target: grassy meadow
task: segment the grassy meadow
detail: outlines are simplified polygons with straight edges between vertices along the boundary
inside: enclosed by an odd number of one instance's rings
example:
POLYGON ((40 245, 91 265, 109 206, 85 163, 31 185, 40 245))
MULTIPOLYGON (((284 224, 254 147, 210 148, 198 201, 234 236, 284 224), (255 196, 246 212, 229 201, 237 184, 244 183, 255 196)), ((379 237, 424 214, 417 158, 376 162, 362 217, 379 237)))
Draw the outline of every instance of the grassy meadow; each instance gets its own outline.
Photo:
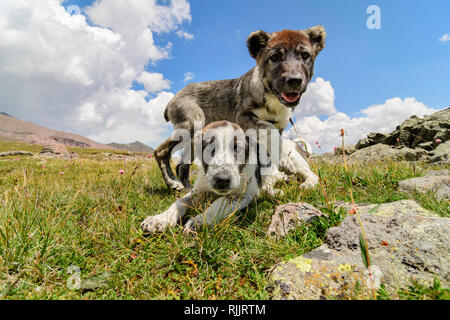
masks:
MULTIPOLYGON (((154 159, 141 156, 131 160, 107 161, 101 151, 78 149, 79 159, 63 160, 32 157, 16 157, 0 158, 0 299, 269 299, 266 289, 269 269, 279 262, 300 255, 321 245, 327 229, 340 223, 347 213, 341 211, 334 211, 330 203, 337 200, 350 201, 345 185, 345 171, 342 164, 333 165, 315 159, 315 165, 320 171, 323 187, 306 190, 300 188, 301 181, 294 178, 279 185, 285 195, 276 199, 262 194, 246 211, 241 212, 236 220, 192 235, 183 234, 181 225, 170 229, 166 233, 145 237, 138 226, 145 217, 162 212, 179 196, 166 188, 154 159), (308 202, 328 215, 308 226, 302 226, 277 242, 266 235, 275 206, 289 202, 308 202), (76 279, 81 279, 81 286, 73 288, 76 279), (105 284, 96 288, 91 282, 105 284)), ((437 200, 431 192, 425 195, 400 193, 397 189, 397 181, 421 175, 426 171, 443 167, 419 163, 383 161, 367 165, 349 165, 355 201, 361 203, 381 203, 410 198, 441 216, 449 217, 449 203, 437 200)), ((433 299, 448 295, 448 290, 437 287, 425 288, 413 286, 396 297, 390 297, 380 292, 378 298, 433 299)), ((37 147, 3 142, 0 146, 0 151, 27 150, 35 152, 37 147)), ((202 207, 192 208, 186 218, 199 213, 207 206, 206 202, 202 207)))

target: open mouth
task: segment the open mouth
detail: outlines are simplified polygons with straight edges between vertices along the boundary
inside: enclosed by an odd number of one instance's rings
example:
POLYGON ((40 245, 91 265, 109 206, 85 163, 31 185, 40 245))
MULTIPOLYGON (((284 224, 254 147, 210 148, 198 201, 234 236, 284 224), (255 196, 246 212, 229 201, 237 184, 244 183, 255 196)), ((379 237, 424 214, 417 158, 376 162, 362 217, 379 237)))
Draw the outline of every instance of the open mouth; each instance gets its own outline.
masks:
POLYGON ((298 104, 301 96, 300 92, 283 92, 279 93, 276 89, 273 89, 273 90, 278 97, 281 103, 282 103, 290 107, 295 106, 298 104))
POLYGON ((290 92, 288 93, 281 93, 282 98, 287 102, 289 103, 293 103, 298 102, 298 101, 300 98, 300 93, 296 92, 290 92))

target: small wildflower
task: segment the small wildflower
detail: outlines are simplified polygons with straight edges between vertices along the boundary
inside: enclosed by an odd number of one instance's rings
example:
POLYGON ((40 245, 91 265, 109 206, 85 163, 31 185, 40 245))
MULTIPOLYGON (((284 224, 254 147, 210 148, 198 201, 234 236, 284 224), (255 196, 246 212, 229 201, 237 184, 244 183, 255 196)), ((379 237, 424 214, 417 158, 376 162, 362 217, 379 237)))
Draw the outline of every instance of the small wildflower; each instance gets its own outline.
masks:
POLYGON ((336 152, 337 148, 335 146, 334 148, 334 152, 336 152))
POLYGON ((384 246, 389 246, 388 242, 384 241, 383 241, 380 243, 384 246))
POLYGON ((341 129, 340 132, 341 133, 340 136, 344 136, 344 129, 341 129))
POLYGON ((319 144, 318 146, 319 150, 321 147, 319 144))
POLYGON ((356 208, 352 208, 349 210, 349 214, 352 215, 356 213, 356 208))
POLYGON ((80 159, 79 164, 82 164, 82 161, 80 159))
POLYGON ((151 158, 153 156, 150 154, 148 154, 148 158, 151 158))
POLYGON ((317 140, 316 142, 317 146, 319 143, 317 140))
POLYGON ((60 172, 59 174, 60 176, 64 175, 64 172, 60 172))
POLYGON ((442 143, 442 140, 440 139, 436 139, 436 143, 438 144, 442 143))
POLYGON ((124 174, 124 170, 120 169, 119 172, 119 174, 123 175, 124 174))
POLYGON ((15 158, 15 161, 19 161, 19 158, 15 158))
POLYGON ((45 166, 43 165, 40 167, 43 169, 45 169, 45 166))
POLYGON ((396 141, 398 144, 400 141, 400 140, 397 136, 396 141))

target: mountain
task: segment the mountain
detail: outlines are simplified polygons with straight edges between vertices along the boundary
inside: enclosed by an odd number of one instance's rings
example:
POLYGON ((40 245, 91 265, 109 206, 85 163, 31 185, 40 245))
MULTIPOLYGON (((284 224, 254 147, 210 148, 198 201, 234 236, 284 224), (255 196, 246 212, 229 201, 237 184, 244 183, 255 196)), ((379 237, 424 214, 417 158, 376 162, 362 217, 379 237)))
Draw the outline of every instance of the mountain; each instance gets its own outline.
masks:
POLYGON ((63 145, 67 147, 95 148, 100 149, 112 149, 108 146, 79 135, 51 129, 37 125, 31 122, 23 121, 13 117, 1 111, 0 116, 0 138, 11 140, 20 141, 33 144, 46 145, 63 145))
POLYGON ((123 150, 135 152, 146 153, 152 154, 154 153, 154 149, 146 145, 139 141, 135 141, 135 142, 127 144, 122 144, 113 142, 106 145, 111 147, 123 150))

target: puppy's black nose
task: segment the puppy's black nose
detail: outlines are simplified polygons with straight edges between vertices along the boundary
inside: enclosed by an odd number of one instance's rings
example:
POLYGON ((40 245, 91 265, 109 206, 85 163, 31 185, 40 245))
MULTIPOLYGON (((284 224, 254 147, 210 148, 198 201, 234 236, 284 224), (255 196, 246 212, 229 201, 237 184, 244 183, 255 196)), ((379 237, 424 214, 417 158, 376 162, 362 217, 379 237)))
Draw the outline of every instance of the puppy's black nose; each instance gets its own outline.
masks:
POLYGON ((228 189, 231 183, 231 178, 229 175, 219 174, 214 179, 214 188, 219 190, 228 189))
POLYGON ((302 79, 300 78, 287 78, 286 81, 287 85, 293 88, 295 88, 299 87, 302 83, 302 79))

